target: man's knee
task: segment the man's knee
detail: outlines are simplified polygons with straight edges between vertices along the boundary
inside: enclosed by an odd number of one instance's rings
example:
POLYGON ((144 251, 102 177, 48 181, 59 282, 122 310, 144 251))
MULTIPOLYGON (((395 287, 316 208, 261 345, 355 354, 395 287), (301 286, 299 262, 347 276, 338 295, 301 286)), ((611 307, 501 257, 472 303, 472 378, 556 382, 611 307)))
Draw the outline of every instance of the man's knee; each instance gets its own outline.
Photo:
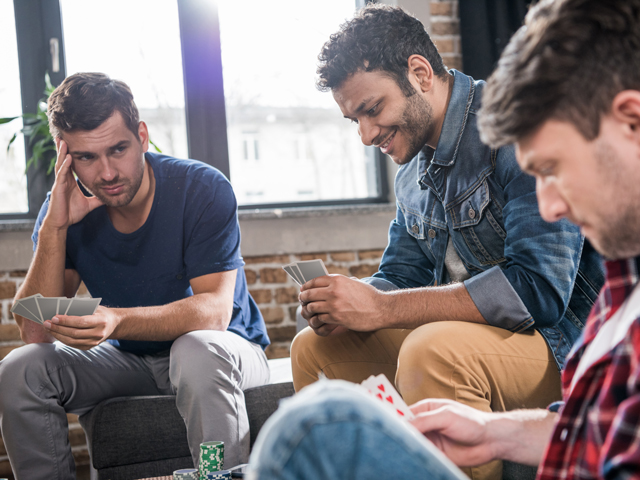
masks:
POLYGON ((181 384, 189 384, 191 389, 201 383, 206 383, 205 379, 214 376, 219 381, 223 377, 231 377, 234 369, 234 362, 232 353, 224 343, 224 336, 232 333, 220 331, 205 330, 190 332, 179 337, 173 342, 170 352, 170 372, 171 382, 177 387, 181 384))
POLYGON ((0 363, 0 408, 5 408, 3 407, 15 400, 15 394, 16 388, 41 385, 47 373, 47 367, 55 357, 56 348, 54 344, 48 343, 35 343, 20 347, 10 352, 0 363))
POLYGON ((295 336, 291 345, 291 354, 292 368, 306 368, 313 357, 313 353, 318 347, 317 342, 320 337, 309 327, 306 327, 295 336))

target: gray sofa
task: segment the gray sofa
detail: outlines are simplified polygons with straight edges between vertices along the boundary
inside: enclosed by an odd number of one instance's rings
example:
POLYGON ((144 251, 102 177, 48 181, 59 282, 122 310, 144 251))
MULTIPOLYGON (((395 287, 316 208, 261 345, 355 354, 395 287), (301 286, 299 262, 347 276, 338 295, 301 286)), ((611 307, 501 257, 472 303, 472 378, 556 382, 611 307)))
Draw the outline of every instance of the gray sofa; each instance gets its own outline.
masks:
MULTIPOLYGON (((174 470, 194 467, 188 447, 184 422, 176 409, 174 396, 146 396, 142 397, 119 397, 104 401, 90 412, 80 417, 80 422, 85 431, 93 468, 91 475, 92 480, 126 480, 171 475, 174 470)), ((269 360, 271 372, 271 384, 249 389, 244 392, 250 427, 250 441, 252 446, 265 420, 276 410, 280 399, 294 394, 291 376, 290 359, 269 360)))

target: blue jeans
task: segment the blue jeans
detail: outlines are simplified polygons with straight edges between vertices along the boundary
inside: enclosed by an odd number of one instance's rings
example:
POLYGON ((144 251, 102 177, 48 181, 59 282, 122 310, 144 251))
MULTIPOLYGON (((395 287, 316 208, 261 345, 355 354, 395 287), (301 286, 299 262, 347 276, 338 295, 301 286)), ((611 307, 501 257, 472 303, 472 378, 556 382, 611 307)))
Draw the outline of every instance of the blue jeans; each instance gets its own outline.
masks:
POLYGON ((416 429, 401 419, 390 409, 368 395, 359 387, 341 380, 322 380, 308 387, 291 399, 286 400, 261 430, 250 458, 251 477, 263 480, 282 479, 335 480, 406 479, 427 478, 433 480, 469 480, 464 474, 416 429))

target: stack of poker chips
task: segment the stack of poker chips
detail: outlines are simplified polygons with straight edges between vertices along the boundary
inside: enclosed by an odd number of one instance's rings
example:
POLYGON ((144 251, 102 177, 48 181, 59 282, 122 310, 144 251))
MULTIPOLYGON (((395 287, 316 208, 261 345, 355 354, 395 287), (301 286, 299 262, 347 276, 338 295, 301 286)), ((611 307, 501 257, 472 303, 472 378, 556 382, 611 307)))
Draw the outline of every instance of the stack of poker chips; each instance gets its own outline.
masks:
POLYGON ((182 469, 173 472, 173 480, 199 480, 199 474, 197 469, 182 469))
POLYGON ((209 473, 205 476, 206 480, 231 480, 232 476, 231 475, 231 471, 229 470, 223 470, 215 472, 209 473))
MULTIPOLYGON (((222 470, 224 462, 224 443, 221 441, 213 441, 209 442, 204 442, 200 444, 199 472, 200 480, 206 480, 208 474, 217 473, 222 470)), ((229 477, 219 477, 222 478, 230 478, 230 474, 229 477)))

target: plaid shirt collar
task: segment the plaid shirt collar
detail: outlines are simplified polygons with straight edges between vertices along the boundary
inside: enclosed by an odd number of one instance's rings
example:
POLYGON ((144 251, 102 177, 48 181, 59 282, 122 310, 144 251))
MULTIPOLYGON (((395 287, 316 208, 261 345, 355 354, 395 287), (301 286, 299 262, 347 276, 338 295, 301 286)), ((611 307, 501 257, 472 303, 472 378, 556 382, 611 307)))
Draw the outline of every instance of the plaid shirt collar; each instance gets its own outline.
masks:
POLYGON ((640 256, 632 259, 606 262, 606 281, 591 311, 582 337, 578 340, 571 353, 562 376, 564 405, 557 422, 550 442, 538 472, 538 480, 577 479, 591 479, 608 477, 617 467, 623 457, 632 466, 631 476, 637 478, 640 471, 640 451, 629 452, 640 440, 640 418, 637 414, 640 404, 639 391, 640 383, 631 385, 630 379, 640 372, 640 319, 636 319, 624 340, 611 351, 587 369, 571 390, 572 379, 585 350, 594 339, 600 329, 617 311, 631 293, 638 282, 640 269, 640 256), (636 409, 630 418, 624 418, 625 412, 620 409, 620 403, 634 401, 636 409), (637 433, 629 437, 629 429, 637 433))

